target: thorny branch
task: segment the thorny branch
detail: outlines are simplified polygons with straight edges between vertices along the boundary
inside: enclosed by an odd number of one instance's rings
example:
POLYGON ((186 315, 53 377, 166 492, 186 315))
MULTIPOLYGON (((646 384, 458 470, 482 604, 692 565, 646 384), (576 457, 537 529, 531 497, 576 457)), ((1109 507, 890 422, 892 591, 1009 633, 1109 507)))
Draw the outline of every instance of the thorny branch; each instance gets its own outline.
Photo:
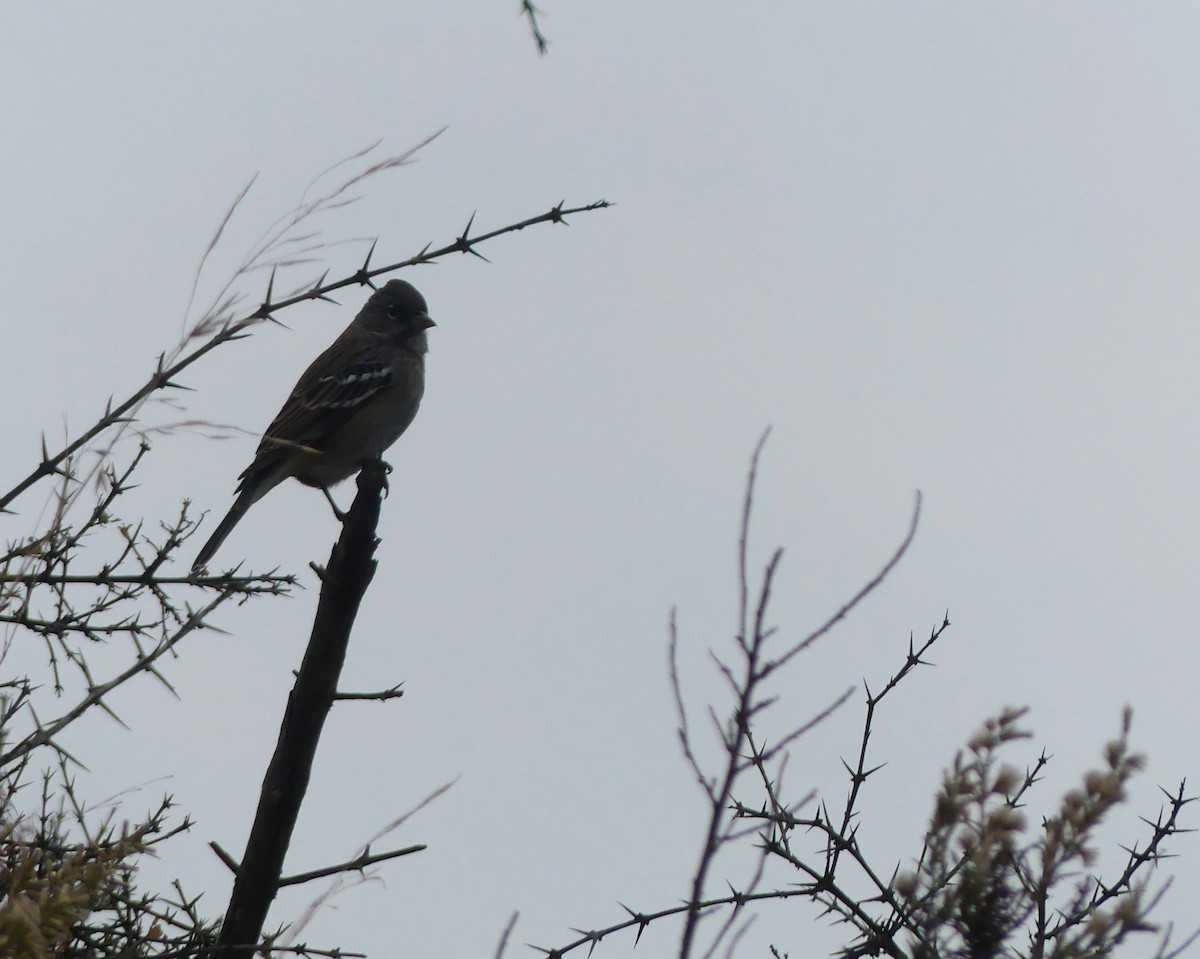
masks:
MULTIPOLYGON (((186 328, 178 344, 160 355, 146 379, 120 401, 111 397, 90 427, 66 436, 57 450, 43 439, 35 467, 0 496, 0 515, 12 515, 14 503, 44 480, 48 498, 34 529, 0 544, 0 661, 43 649, 51 683, 20 675, 0 683, 0 879, 5 901, 0 913, 0 944, 15 929, 44 937, 44 954, 194 956, 213 955, 217 928, 175 884, 176 896, 137 893, 134 883, 136 857, 191 825, 167 825, 168 799, 139 825, 115 830, 115 803, 99 819, 76 792, 72 770, 81 764, 61 743, 67 727, 100 709, 120 723, 110 703, 116 690, 138 675, 152 676, 174 693, 162 664, 178 655, 183 639, 200 629, 215 629, 207 619, 228 600, 285 592, 296 583, 293 576, 276 574, 164 575, 164 570, 197 527, 187 500, 172 519, 125 521, 117 514, 150 447, 150 436, 198 424, 186 423, 150 428, 141 421, 146 401, 186 388, 179 376, 218 347, 249 335, 252 327, 301 302, 328 298, 338 289, 373 284, 375 277, 458 253, 482 257, 478 247, 501 236, 544 223, 567 223, 570 216, 609 206, 605 201, 570 208, 562 201, 542 214, 473 235, 474 214, 456 238, 389 265, 373 266, 371 250, 357 270, 331 282, 324 276, 282 297, 274 292, 277 270, 312 262, 311 254, 325 245, 299 229, 308 219, 354 201, 349 191, 370 176, 408 163, 414 151, 376 161, 320 195, 308 196, 325 174, 313 181, 297 206, 266 229, 202 317, 186 328), (49 750, 53 767, 43 775, 39 810, 25 812, 14 803, 38 750, 49 750), (262 269, 271 271, 261 305, 246 309, 233 284, 262 269), (198 607, 180 596, 180 589, 211 589, 211 598, 198 607), (131 434, 140 439, 135 452, 121 463, 117 444, 131 434), (66 697, 70 705, 44 709, 39 699, 66 697)), ((377 854, 366 848, 347 863, 276 880, 282 885, 359 871, 423 848, 408 846, 377 854)), ((262 953, 349 957, 356 953, 279 943, 277 935, 237 944, 262 953)), ((248 185, 230 207, 203 255, 197 280, 248 190, 248 185)), ((333 699, 389 700, 402 694, 399 685, 379 692, 334 694, 333 699)), ((349 158, 360 161, 374 146, 349 158)))
MULTIPOLYGON (((881 582, 911 544, 920 510, 919 496, 908 532, 883 570, 817 630, 777 652, 769 650, 777 631, 766 622, 782 551, 772 553, 759 582, 752 586, 748 558, 749 524, 762 441, 751 460, 738 549, 739 629, 733 638, 734 661, 711 655, 733 698, 722 720, 711 706, 723 759, 715 775, 706 771, 696 746, 680 678, 678 630, 673 610, 669 622, 669 673, 683 758, 709 805, 699 859, 687 900, 653 912, 622 906, 628 917, 604 927, 574 930, 579 935, 563 946, 537 949, 553 959, 585 947, 590 955, 609 935, 634 929, 636 943, 651 924, 677 916, 684 921, 678 956, 696 955, 702 918, 725 915, 702 950, 705 957, 732 952, 748 928, 747 905, 805 899, 852 930, 854 940, 841 951, 844 957, 887 955, 896 959, 928 959, 964 955, 1068 959, 1107 956, 1125 936, 1153 928, 1146 917, 1162 895, 1144 896, 1146 871, 1164 857, 1163 844, 1181 831, 1177 818, 1188 801, 1183 786, 1167 795, 1167 808, 1152 821, 1149 841, 1129 849, 1125 868, 1115 880, 1080 884, 1068 898, 1055 898, 1057 879, 1073 856, 1079 863, 1104 812, 1125 797, 1121 785, 1140 765, 1123 738, 1106 749, 1108 769, 1085 776, 1085 789, 1068 795, 1061 813, 1045 820, 1045 833, 1020 850, 1013 842, 1025 819, 1018 811, 1049 760, 1044 750, 1022 777, 995 769, 997 749, 1025 735, 1014 726, 1022 711, 1008 711, 971 741, 972 760, 955 759, 912 874, 897 865, 882 866, 863 846, 859 837, 865 786, 883 766, 870 760, 869 749, 882 702, 921 664, 949 627, 948 613, 921 644, 909 637, 907 652, 898 669, 875 691, 866 683, 866 708, 855 761, 843 762, 849 781, 840 812, 834 815, 815 791, 791 803, 780 794, 789 747, 845 700, 843 696, 768 746, 759 731, 765 712, 779 700, 760 689, 763 681, 822 637, 881 582), (755 841, 757 861, 748 885, 728 882, 730 895, 707 898, 703 891, 723 849, 744 847, 744 840, 755 841), (1046 906, 1021 948, 1021 921, 1034 911, 1027 897, 1038 894, 1046 906), (818 835, 821 849, 815 855, 793 843, 793 835, 807 837, 818 835), (751 803, 734 797, 751 786, 750 771, 761 798, 751 803), (791 879, 769 880, 771 863, 785 866, 791 879), (1048 853, 1055 864, 1052 875, 1034 873, 1048 853)), ((1172 947, 1170 928, 1162 935, 1155 959, 1172 959, 1200 937, 1200 930, 1172 947)), ((771 946, 774 956, 787 956, 787 950, 771 946)))
MULTIPOLYGON (((710 871, 721 849, 736 838, 728 816, 733 794, 743 774, 776 756, 844 703, 851 690, 837 696, 815 716, 784 734, 765 756, 759 753, 751 733, 761 714, 777 701, 761 691, 765 680, 824 636, 882 582, 911 545, 919 517, 919 497, 905 538, 881 571, 830 619, 811 634, 786 646, 780 653, 771 654, 769 644, 777 630, 766 623, 772 591, 783 551, 777 548, 768 561, 755 595, 751 596, 748 552, 753 502, 759 462, 769 430, 761 438, 752 455, 742 512, 738 549, 739 630, 733 641, 741 662, 732 667, 714 655, 714 661, 730 687, 735 701, 722 728, 722 748, 725 754, 724 769, 712 781, 700 771, 691 747, 676 666, 672 663, 673 692, 681 721, 678 733, 689 762, 709 797, 708 822, 688 901, 695 904, 705 901, 705 889, 710 871)), ((691 957, 702 909, 697 906, 688 910, 681 941, 680 957, 691 957)), ((673 656, 678 645, 673 636, 670 647, 673 656)), ((731 928, 727 925, 718 936, 718 940, 731 928)))
POLYGON ((155 662, 172 649, 185 637, 194 630, 203 625, 207 616, 231 597, 231 593, 222 593, 188 617, 172 635, 139 657, 133 664, 104 683, 93 685, 82 699, 57 719, 46 725, 38 724, 38 728, 0 756, 0 768, 22 758, 33 750, 43 746, 54 745, 54 740, 68 725, 76 720, 92 707, 102 704, 106 696, 119 686, 140 673, 152 671, 155 662))
MULTIPOLYGON (((6 651, 19 629, 42 638, 57 694, 66 691, 61 666, 69 663, 86 684, 86 696, 51 724, 34 721, 34 732, 20 749, 48 745, 55 735, 95 704, 105 709, 104 698, 115 686, 144 671, 160 678, 153 664, 193 628, 206 625, 171 597, 174 587, 203 586, 217 590, 221 600, 284 592, 295 584, 294 577, 279 574, 163 575, 163 568, 196 528, 186 501, 176 519, 161 524, 162 538, 152 539, 142 523, 124 524, 113 514, 117 499, 134 488, 130 478, 150 448, 144 437, 132 459, 119 471, 111 460, 113 442, 100 451, 101 464, 95 501, 81 521, 72 525, 67 514, 87 484, 79 462, 101 436, 129 428, 145 400, 156 392, 179 387, 178 375, 219 346, 247 335, 250 327, 295 304, 328 296, 339 288, 370 283, 379 275, 458 253, 478 255, 478 245, 541 223, 566 223, 568 216, 609 206, 605 201, 569 208, 562 202, 541 214, 472 236, 473 215, 456 239, 392 264, 372 267, 370 252, 359 269, 335 282, 322 280, 288 297, 274 298, 274 271, 263 304, 238 318, 231 311, 238 298, 226 289, 170 357, 163 353, 149 379, 118 404, 110 400, 96 422, 54 453, 43 447, 39 465, 0 498, 1 511, 42 479, 55 477, 53 508, 41 532, 27 536, 0 551, 0 627, 7 626, 6 651), (102 644, 121 636, 133 642, 134 662, 110 681, 97 682, 82 650, 73 640, 102 644), (96 533, 115 529, 119 538, 116 553, 85 570, 78 570, 82 549, 96 533), (149 596, 159 608, 156 616, 148 616, 142 599, 149 596)), ((382 160, 314 200, 303 199, 297 210, 267 231, 238 270, 238 276, 265 265, 297 263, 295 243, 312 235, 296 236, 293 229, 305 218, 347 202, 346 189, 381 170, 406 163, 414 150, 400 156, 382 160)), ((2 707, 9 721, 19 708, 30 706, 28 690, 2 707)), ((206 252, 207 259, 237 206, 235 201, 206 252)), ((399 694, 398 690, 371 696, 382 700, 399 694)))
POLYGON ((257 309, 238 319, 228 319, 202 344, 186 353, 169 366, 161 356, 155 370, 141 386, 115 407, 111 402, 93 425, 52 455, 45 450, 37 467, 0 497, 0 510, 6 509, 15 499, 42 479, 60 473, 63 464, 106 430, 122 422, 152 394, 168 388, 181 388, 176 381, 179 374, 219 346, 242 337, 247 329, 266 319, 273 319, 273 313, 306 301, 328 298, 331 293, 348 286, 371 285, 373 278, 409 267, 432 262, 454 253, 480 255, 475 247, 500 236, 545 223, 566 223, 566 217, 609 207, 610 202, 603 200, 570 208, 560 202, 545 213, 474 236, 469 236, 474 217, 473 213, 463 232, 453 241, 431 250, 429 244, 412 257, 372 269, 369 255, 362 266, 352 274, 332 282, 320 282, 305 291, 273 301, 270 286, 265 300, 257 309))

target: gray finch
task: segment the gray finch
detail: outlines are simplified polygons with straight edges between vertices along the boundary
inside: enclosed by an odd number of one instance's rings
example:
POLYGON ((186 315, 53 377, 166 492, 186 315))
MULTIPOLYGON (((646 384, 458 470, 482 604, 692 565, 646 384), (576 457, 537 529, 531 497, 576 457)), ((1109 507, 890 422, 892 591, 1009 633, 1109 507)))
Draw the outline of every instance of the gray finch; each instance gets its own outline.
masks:
POLYGON ((252 463, 241 475, 235 503, 202 548, 193 565, 193 572, 204 567, 249 508, 276 486, 291 476, 307 485, 325 489, 353 475, 365 460, 379 456, 401 436, 415 418, 424 390, 424 358, 427 351, 426 331, 433 326, 424 298, 410 283, 393 279, 374 293, 341 335, 309 366, 264 434, 252 463))

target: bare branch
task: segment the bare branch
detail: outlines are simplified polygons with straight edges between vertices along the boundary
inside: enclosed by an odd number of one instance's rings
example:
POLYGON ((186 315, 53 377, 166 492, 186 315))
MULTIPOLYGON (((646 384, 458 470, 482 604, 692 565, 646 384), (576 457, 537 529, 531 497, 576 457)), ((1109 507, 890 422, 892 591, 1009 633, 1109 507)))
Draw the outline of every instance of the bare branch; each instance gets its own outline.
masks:
POLYGON ((388 689, 376 692, 339 692, 335 694, 334 701, 376 701, 383 702, 402 697, 404 693, 400 683, 388 689))
POLYGON ((545 55, 548 50, 548 42, 540 29, 537 18, 541 11, 536 8, 532 0, 522 0, 521 5, 522 14, 527 18, 530 30, 540 55, 545 55))
POLYGON ((365 464, 357 479, 359 490, 328 564, 329 575, 325 578, 309 644, 286 709, 276 750, 265 776, 255 819, 217 942, 226 956, 250 959, 254 949, 237 944, 258 942, 270 905, 279 887, 283 864, 307 786, 316 749, 328 710, 332 705, 356 612, 375 571, 376 530, 386 475, 382 461, 365 464))
POLYGON ((425 850, 428 847, 424 844, 416 844, 401 849, 379 854, 371 854, 368 846, 360 855, 343 863, 281 878, 277 882, 280 887, 304 883, 343 872, 362 871, 374 864, 425 850))

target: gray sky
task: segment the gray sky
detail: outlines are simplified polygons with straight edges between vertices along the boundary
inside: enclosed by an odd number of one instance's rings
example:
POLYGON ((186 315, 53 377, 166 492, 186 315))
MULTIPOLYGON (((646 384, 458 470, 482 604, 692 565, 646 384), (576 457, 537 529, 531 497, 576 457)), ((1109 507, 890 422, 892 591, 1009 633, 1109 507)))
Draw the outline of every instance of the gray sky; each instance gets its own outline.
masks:
MULTIPOLYGON (((786 545, 774 619, 793 637, 818 624, 875 572, 904 534, 916 489, 926 505, 915 547, 885 585, 793 673, 777 727, 801 721, 862 677, 881 682, 948 608, 953 625, 932 659, 888 701, 874 748, 883 770, 864 799, 864 837, 884 864, 915 855, 941 770, 977 724, 1006 704, 1029 704, 1035 735, 1020 765, 1045 746, 1056 758, 1031 808, 1036 820, 1098 755, 1128 703, 1151 766, 1109 836, 1130 844, 1166 787, 1197 770, 1194 639, 1197 616, 1197 305, 1198 10, 1185 3, 569 3, 545 0, 550 55, 538 59, 514 0, 488 4, 121 4, 63 9, 12 1, 0 14, 6 352, 3 435, 10 478, 33 464, 39 433, 81 428, 179 340, 197 264, 226 207, 254 173, 259 177, 199 283, 206 303, 257 236, 323 169, 376 140, 397 153, 448 125, 413 165, 367 182, 362 200, 319 223, 330 246, 293 278, 354 270, 375 236, 381 263, 453 240, 475 210, 477 230, 605 197, 616 207, 495 241, 482 253, 403 273, 426 294, 434 319, 425 406, 389 458, 396 468, 383 518, 380 574, 365 604, 347 668, 348 689, 406 683, 402 702, 335 709, 289 865, 299 871, 337 860, 448 779, 457 784, 384 845, 429 842, 430 850, 383 869, 386 884, 349 891, 318 916, 303 938, 379 955, 488 956, 511 910, 522 911, 514 941, 554 946, 621 917, 617 900, 648 911, 685 897, 705 810, 676 747, 665 663, 667 611, 678 605, 688 686, 698 715, 716 688, 704 650, 725 644, 734 623, 736 525, 749 451, 769 423, 755 525, 757 560, 786 545)), ((155 779, 128 800, 132 817, 168 790, 198 823, 146 877, 180 876, 214 916, 223 910, 229 875, 205 846, 212 838, 239 855, 317 594, 229 610, 170 667, 183 701, 144 684, 119 699, 130 733, 100 720, 76 740, 97 797, 155 779)), ((225 442, 182 433, 157 440, 135 503, 150 517, 168 517, 184 497, 218 514, 293 380, 363 302, 352 292, 338 306, 307 305, 189 371, 186 414, 152 407, 150 423, 193 417, 246 429, 225 442)), ((261 501, 225 546, 221 558, 298 571, 327 556, 336 528, 319 495, 291 483, 261 501)), ((794 751, 790 784, 840 799, 862 712, 856 702, 794 751)), ((745 944, 816 955, 842 941, 802 903, 766 912, 745 944)), ((1189 920, 1200 878, 1196 841, 1181 836, 1163 916, 1189 920)), ((657 955, 674 947, 676 929, 663 925, 642 940, 657 955)), ((312 896, 283 895, 272 919, 292 918, 312 896)), ((628 935, 604 944, 609 956, 632 948, 628 935)), ((244 284, 253 303, 266 277, 244 284)))

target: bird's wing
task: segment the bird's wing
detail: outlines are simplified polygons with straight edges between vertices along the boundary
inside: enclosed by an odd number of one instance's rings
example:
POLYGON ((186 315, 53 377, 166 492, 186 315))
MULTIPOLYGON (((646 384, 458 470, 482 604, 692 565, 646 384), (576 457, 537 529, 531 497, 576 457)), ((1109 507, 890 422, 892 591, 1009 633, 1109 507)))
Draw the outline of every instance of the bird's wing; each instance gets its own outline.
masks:
POLYGON ((370 400, 391 386, 395 377, 395 355, 373 343, 352 351, 340 351, 336 357, 319 357, 299 380, 285 404, 265 432, 258 448, 255 460, 243 475, 255 474, 297 449, 321 449, 324 441, 339 429, 370 400))

